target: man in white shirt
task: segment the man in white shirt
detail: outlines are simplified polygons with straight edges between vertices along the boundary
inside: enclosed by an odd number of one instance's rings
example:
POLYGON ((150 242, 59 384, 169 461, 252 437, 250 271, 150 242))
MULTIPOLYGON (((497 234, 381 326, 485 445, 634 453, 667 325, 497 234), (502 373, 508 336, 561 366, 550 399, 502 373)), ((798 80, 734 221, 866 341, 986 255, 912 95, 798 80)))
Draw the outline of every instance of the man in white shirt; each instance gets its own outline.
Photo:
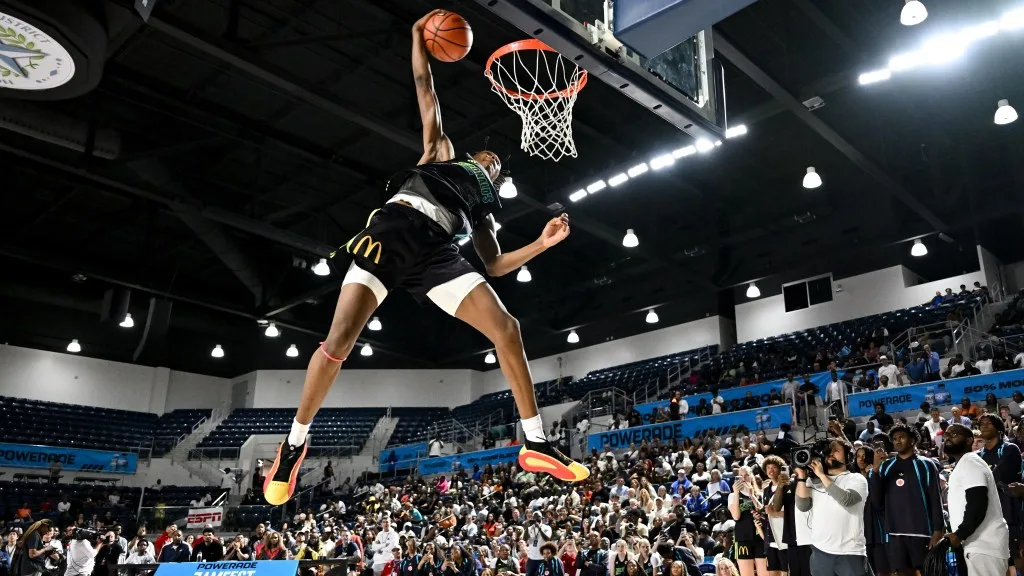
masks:
POLYGON ((994 476, 980 455, 971 451, 974 437, 970 429, 960 424, 951 424, 944 433, 944 452, 955 465, 948 479, 948 500, 949 524, 954 531, 944 536, 954 548, 963 548, 969 576, 1001 576, 1006 573, 1009 556, 1009 533, 1002 511, 998 492, 994 476))
POLYGON ((932 441, 935 445, 941 443, 942 436, 936 434, 943 429, 942 425, 946 422, 941 416, 939 408, 936 407, 931 409, 930 419, 925 423, 924 427, 929 433, 932 441))
POLYGON ((374 540, 372 546, 374 553, 374 560, 373 569, 375 574, 379 576, 385 567, 392 559, 391 550, 400 546, 398 534, 391 527, 390 521, 386 518, 381 521, 381 529, 374 540))
POLYGON ((430 440, 428 449, 428 453, 429 457, 438 457, 442 455, 442 450, 445 444, 435 437, 430 440))
POLYGON ((621 476, 616 479, 615 485, 610 489, 609 496, 612 498, 617 497, 621 501, 625 501, 628 497, 629 488, 624 485, 624 480, 621 476))
MULTIPOLYGON (((833 440, 824 463, 819 459, 812 460, 810 467, 817 481, 798 482, 796 494, 796 506, 799 511, 810 512, 811 546, 810 572, 815 576, 859 576, 872 574, 867 559, 864 526, 864 508, 868 493, 867 479, 859 474, 849 473, 847 463, 851 456, 850 448, 842 440, 833 440)), ((796 468, 797 479, 807 479, 808 471, 804 468, 796 468)))
POLYGON ((883 355, 879 358, 882 364, 877 371, 880 383, 883 376, 887 377, 887 387, 895 387, 899 385, 898 379, 899 369, 888 360, 887 356, 883 355))
POLYGON ((552 539, 552 532, 551 527, 543 523, 543 515, 539 512, 533 512, 532 519, 528 524, 526 533, 527 545, 527 557, 526 576, 537 576, 544 563, 544 557, 541 551, 541 547, 552 539))

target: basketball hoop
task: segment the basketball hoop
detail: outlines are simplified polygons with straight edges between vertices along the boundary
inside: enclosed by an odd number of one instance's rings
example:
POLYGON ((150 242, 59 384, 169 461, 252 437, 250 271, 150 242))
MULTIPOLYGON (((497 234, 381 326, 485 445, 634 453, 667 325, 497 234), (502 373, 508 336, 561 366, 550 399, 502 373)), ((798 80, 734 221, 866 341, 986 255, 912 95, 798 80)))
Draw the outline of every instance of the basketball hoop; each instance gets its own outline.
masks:
POLYGON ((587 83, 587 72, 538 39, 529 39, 511 43, 500 48, 491 55, 485 67, 485 76, 490 80, 493 89, 522 120, 521 148, 532 155, 556 161, 566 156, 577 157, 572 132, 572 111, 577 96, 587 83))

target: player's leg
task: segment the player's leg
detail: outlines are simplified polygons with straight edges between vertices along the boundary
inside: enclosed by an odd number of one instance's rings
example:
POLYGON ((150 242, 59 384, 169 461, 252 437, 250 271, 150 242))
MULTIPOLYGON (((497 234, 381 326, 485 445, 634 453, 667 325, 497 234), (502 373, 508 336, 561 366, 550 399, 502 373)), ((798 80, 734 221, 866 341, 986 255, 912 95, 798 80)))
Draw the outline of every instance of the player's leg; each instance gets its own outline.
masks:
POLYGON ((347 358, 364 326, 387 292, 383 285, 368 273, 353 265, 349 270, 341 290, 328 336, 310 359, 298 408, 288 437, 279 448, 277 457, 266 478, 264 485, 264 496, 267 502, 273 505, 279 505, 288 501, 295 490, 297 475, 307 449, 307 435, 310 424, 339 373, 342 362, 347 358))
POLYGON ((503 375, 509 382, 521 418, 526 441, 519 458, 520 466, 529 471, 546 473, 562 480, 578 482, 590 476, 587 468, 573 461, 553 447, 547 442, 537 405, 533 381, 522 340, 518 321, 509 313, 490 286, 478 274, 473 287, 460 299, 452 315, 475 328, 492 342, 503 375))

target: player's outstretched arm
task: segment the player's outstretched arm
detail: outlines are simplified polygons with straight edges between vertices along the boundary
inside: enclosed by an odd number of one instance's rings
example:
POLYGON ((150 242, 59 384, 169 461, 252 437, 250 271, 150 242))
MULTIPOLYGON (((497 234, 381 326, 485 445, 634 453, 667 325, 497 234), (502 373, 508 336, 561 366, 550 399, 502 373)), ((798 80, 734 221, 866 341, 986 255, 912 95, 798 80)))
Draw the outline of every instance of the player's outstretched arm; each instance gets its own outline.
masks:
POLYGON ((412 28, 412 64, 415 87, 423 128, 424 153, 418 164, 450 160, 455 156, 452 144, 443 131, 440 108, 435 90, 423 32, 426 24, 434 15, 445 12, 441 10, 433 10, 415 23, 412 28))
POLYGON ((473 240, 474 248, 484 264, 488 275, 494 277, 502 276, 519 268, 541 253, 565 239, 570 234, 569 219, 567 214, 563 214, 548 221, 541 234, 536 240, 523 247, 508 253, 502 253, 496 237, 495 226, 493 217, 489 215, 483 220, 482 224, 473 230, 473 240))

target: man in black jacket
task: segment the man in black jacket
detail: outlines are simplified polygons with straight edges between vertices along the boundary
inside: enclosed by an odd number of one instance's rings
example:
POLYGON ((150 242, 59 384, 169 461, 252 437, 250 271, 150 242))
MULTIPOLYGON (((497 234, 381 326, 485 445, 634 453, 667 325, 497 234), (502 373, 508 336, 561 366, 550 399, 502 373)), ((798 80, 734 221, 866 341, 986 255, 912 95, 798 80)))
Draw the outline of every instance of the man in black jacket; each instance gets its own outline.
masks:
POLYGON ((161 563, 170 562, 189 562, 191 559, 191 551, 188 545, 182 541, 182 531, 176 530, 172 537, 172 541, 166 544, 162 547, 157 561, 161 563))
POLYGON ((681 561, 686 569, 687 576, 701 576, 702 572, 694 555, 688 548, 675 546, 670 542, 663 542, 657 544, 657 551, 663 560, 662 569, 662 576, 671 576, 671 566, 674 561, 681 561))
POLYGON ((195 545, 192 558, 193 562, 216 562, 222 560, 224 556, 224 547, 222 542, 216 538, 212 528, 208 527, 203 529, 203 537, 202 541, 195 545))

